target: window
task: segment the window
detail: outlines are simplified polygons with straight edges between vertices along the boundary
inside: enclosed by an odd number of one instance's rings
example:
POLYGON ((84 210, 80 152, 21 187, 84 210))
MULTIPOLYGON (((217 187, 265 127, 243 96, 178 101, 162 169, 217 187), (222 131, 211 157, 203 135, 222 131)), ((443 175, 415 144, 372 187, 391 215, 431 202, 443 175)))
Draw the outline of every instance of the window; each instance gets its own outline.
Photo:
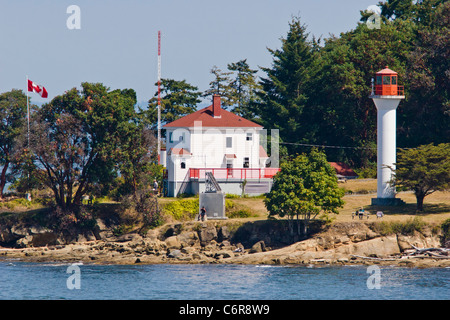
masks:
POLYGON ((243 167, 245 168, 249 168, 249 157, 245 157, 244 160, 243 167))
POLYGON ((392 85, 397 85, 397 76, 392 76, 392 85))
POLYGON ((173 132, 170 132, 169 135, 169 142, 172 143, 173 143, 173 132))
POLYGON ((226 137, 226 148, 232 148, 232 137, 226 137))
POLYGON ((185 159, 181 159, 181 164, 180 165, 181 169, 185 169, 186 168, 186 164, 185 159))
POLYGON ((247 133, 246 137, 246 141, 252 141, 252 133, 247 133))
POLYGON ((376 85, 382 85, 382 76, 376 76, 376 85))
POLYGON ((388 85, 392 84, 390 82, 390 76, 383 76, 383 85, 388 85))

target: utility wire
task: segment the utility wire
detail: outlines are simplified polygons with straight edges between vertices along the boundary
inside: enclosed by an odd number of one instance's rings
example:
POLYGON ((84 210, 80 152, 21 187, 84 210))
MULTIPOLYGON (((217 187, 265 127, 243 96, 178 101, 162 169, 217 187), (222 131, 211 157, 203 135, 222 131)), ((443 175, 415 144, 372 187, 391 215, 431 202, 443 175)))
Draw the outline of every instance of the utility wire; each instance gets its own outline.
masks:
MULTIPOLYGON (((279 144, 292 145, 310 147, 328 148, 343 149, 358 149, 375 150, 378 148, 376 147, 357 147, 339 146, 335 146, 321 145, 309 144, 297 143, 283 142, 279 142, 279 144)), ((416 149, 414 148, 402 148, 398 147, 395 149, 416 149)))

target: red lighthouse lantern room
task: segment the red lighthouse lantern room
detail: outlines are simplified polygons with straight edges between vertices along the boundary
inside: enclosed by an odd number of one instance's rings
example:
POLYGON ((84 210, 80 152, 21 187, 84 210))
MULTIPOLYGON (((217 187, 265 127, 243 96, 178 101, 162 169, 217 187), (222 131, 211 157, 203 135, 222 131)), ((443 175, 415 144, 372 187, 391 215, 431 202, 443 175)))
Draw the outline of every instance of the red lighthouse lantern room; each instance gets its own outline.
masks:
POLYGON ((404 96, 404 87, 398 85, 398 74, 394 71, 386 67, 386 68, 376 73, 375 88, 375 95, 380 95, 385 96, 383 95, 396 96, 404 96))

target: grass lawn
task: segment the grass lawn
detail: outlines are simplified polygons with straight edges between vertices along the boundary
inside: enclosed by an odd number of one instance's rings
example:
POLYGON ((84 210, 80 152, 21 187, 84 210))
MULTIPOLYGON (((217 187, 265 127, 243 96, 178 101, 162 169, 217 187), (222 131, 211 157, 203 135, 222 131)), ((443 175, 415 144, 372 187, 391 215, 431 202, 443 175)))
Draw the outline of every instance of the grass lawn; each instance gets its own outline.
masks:
MULTIPOLYGON (((376 179, 356 179, 354 180, 348 180, 344 183, 339 183, 339 187, 344 188, 348 194, 344 196, 345 204, 338 215, 330 215, 338 222, 352 221, 352 213, 362 207, 364 208, 366 212, 374 213, 380 209, 385 214, 382 221, 407 221, 419 216, 425 222, 439 224, 450 217, 450 192, 436 192, 426 197, 424 201, 424 212, 416 212, 416 200, 415 195, 411 192, 401 192, 396 196, 406 202, 406 205, 395 207, 379 207, 371 206, 371 199, 376 197, 377 182, 376 179)), ((236 198, 231 200, 238 205, 249 208, 255 213, 256 217, 244 218, 249 220, 262 219, 266 219, 268 214, 262 198, 236 198)), ((160 203, 165 203, 176 200, 176 198, 162 198, 160 203)), ((375 221, 377 220, 375 215, 371 215, 368 221, 375 221)), ((355 217, 354 221, 358 221, 355 217)))
MULTIPOLYGON (((371 206, 371 199, 376 197, 376 179, 366 179, 362 180, 350 180, 339 185, 356 193, 361 190, 366 190, 374 193, 364 194, 348 194, 344 196, 345 206, 340 210, 340 214, 336 216, 336 221, 352 221, 351 214, 363 206, 366 212, 374 213, 379 210, 383 211, 384 215, 383 220, 388 221, 406 221, 419 216, 423 221, 431 223, 441 223, 450 217, 450 192, 436 192, 426 197, 424 201, 424 212, 416 212, 416 199, 414 193, 410 192, 401 192, 396 196, 406 202, 406 205, 402 206, 385 207, 381 206, 371 206)), ((369 220, 376 220, 376 216, 370 216, 369 220)))
MULTIPOLYGON (((345 189, 347 193, 344 197, 345 204, 338 215, 331 215, 337 222, 352 221, 352 213, 362 207, 368 212, 374 213, 380 209, 385 214, 382 221, 407 221, 419 216, 425 222, 439 224, 450 217, 450 192, 436 192, 426 197, 424 201, 424 212, 416 212, 416 198, 412 192, 401 192, 396 196, 406 202, 406 205, 394 207, 375 207, 371 206, 371 199, 376 197, 376 187, 377 183, 376 179, 355 179, 342 183, 338 183, 340 187, 345 189)), ((229 199, 240 209, 247 209, 253 213, 251 217, 241 219, 248 220, 255 220, 267 219, 268 213, 266 209, 262 198, 253 198, 237 198, 229 199)), ((23 212, 42 208, 42 205, 34 204, 28 207, 24 206, 22 201, 15 201, 14 208, 6 208, 7 204, 0 204, 0 213, 7 214, 7 212, 23 212)), ((162 205, 179 199, 175 198, 160 198, 158 202, 162 205)), ((368 221, 375 221, 377 220, 375 215, 371 215, 368 221)), ((355 217, 354 221, 358 221, 355 217)))

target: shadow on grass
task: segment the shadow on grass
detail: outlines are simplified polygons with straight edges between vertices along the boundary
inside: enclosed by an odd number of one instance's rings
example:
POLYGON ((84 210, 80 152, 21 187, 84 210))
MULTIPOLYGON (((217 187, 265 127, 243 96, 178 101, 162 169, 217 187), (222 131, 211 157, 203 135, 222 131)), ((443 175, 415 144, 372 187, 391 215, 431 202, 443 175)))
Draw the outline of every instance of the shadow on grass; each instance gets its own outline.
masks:
POLYGON ((376 206, 368 205, 363 208, 371 213, 376 213, 377 211, 381 211, 385 214, 390 215, 403 215, 407 214, 412 215, 418 215, 439 214, 446 213, 450 212, 450 204, 441 203, 437 204, 424 204, 424 211, 418 211, 416 203, 409 203, 399 206, 376 206))

